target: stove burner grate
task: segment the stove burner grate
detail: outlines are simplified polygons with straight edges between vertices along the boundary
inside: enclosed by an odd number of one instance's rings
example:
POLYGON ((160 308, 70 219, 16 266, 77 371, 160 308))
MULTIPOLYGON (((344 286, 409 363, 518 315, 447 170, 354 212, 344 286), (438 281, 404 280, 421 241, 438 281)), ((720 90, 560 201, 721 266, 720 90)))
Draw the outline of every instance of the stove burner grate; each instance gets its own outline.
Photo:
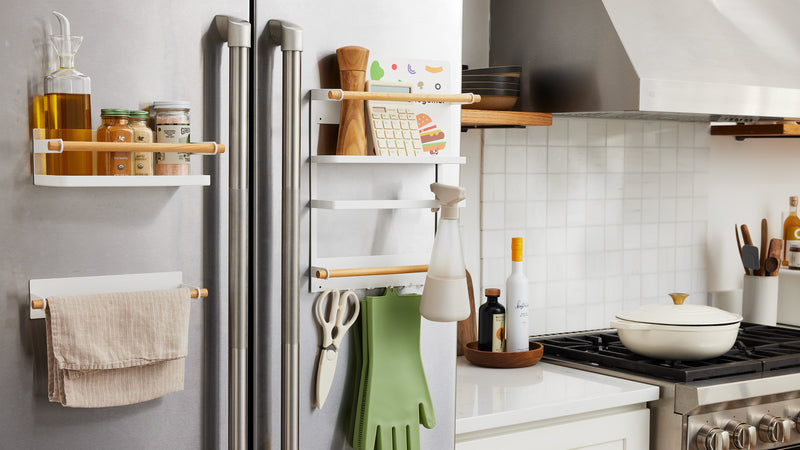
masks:
POLYGON ((763 372, 792 367, 800 367, 800 330, 752 324, 742 323, 737 342, 729 352, 717 358, 698 361, 668 361, 649 358, 635 354, 622 345, 615 331, 570 334, 536 340, 544 345, 544 354, 551 358, 589 364, 632 372, 669 380, 684 382, 729 376, 763 372))

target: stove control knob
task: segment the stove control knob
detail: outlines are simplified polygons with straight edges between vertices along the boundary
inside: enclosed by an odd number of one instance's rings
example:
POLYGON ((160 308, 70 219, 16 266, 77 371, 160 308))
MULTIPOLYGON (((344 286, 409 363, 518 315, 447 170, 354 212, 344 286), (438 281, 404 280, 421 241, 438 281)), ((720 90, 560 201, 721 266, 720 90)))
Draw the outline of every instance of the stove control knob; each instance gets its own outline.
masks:
POLYGON ((737 449, 744 449, 751 450, 756 449, 757 443, 757 430, 754 426, 744 423, 731 420, 725 425, 725 430, 729 432, 732 446, 730 447, 737 449))
POLYGON ((758 425, 758 433, 760 440, 768 443, 773 442, 786 442, 790 439, 791 430, 794 426, 794 422, 792 420, 770 415, 764 415, 758 425))
POLYGON ((730 450, 730 437, 729 432, 716 427, 706 424, 699 431, 696 438, 697 447, 702 450, 730 450))

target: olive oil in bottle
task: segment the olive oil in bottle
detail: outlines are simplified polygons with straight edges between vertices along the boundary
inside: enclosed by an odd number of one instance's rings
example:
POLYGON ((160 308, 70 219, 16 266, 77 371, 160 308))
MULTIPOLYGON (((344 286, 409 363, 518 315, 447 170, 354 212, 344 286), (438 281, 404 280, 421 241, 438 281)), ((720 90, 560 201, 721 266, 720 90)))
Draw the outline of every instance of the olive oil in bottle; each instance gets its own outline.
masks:
MULTIPOLYGON (((45 77, 44 84, 44 105, 45 125, 47 138, 77 141, 91 141, 92 135, 90 94, 91 90, 89 77, 75 70, 74 65, 74 57, 82 41, 82 37, 70 35, 70 23, 62 13, 54 12, 60 23, 62 34, 51 36, 51 40, 58 54, 59 68, 45 77)), ((47 154, 47 173, 51 175, 94 175, 93 152, 64 152, 60 154, 47 154)))

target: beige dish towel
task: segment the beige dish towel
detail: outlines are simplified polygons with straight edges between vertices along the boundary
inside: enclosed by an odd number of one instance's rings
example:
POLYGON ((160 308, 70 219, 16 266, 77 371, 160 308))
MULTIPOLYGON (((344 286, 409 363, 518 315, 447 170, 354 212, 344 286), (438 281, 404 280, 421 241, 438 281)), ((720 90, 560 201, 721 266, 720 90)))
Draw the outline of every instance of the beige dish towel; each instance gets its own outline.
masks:
POLYGON ((185 356, 188 348, 188 329, 190 305, 190 289, 178 289, 78 296, 49 296, 46 308, 46 322, 49 400, 70 407, 104 407, 125 405, 149 400, 183 389, 185 356))

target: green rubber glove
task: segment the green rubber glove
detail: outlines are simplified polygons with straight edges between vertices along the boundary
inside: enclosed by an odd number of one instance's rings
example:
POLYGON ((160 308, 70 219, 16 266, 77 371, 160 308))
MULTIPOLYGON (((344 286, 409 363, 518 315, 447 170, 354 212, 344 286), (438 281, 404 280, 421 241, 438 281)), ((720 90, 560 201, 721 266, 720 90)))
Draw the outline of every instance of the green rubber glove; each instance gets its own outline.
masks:
POLYGON ((388 288, 383 297, 367 297, 364 301, 366 308, 361 310, 364 319, 365 355, 362 365, 361 426, 356 425, 356 448, 362 450, 420 450, 419 433, 419 424, 432 429, 435 425, 435 417, 420 355, 420 294, 399 295, 393 288, 388 288))

